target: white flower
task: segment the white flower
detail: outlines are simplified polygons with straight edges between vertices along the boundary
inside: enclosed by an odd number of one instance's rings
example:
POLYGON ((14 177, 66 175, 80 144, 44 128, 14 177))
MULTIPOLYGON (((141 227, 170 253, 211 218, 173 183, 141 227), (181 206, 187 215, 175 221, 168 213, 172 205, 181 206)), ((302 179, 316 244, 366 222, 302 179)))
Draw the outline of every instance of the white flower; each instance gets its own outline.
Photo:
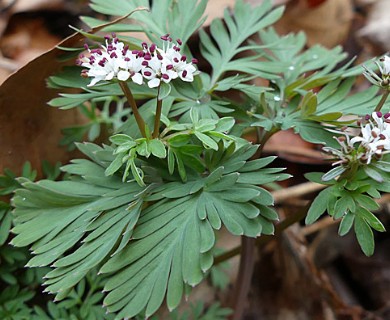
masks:
POLYGON ((375 112, 370 116, 366 117, 367 123, 361 125, 361 136, 357 136, 351 139, 351 143, 352 147, 355 143, 360 143, 359 147, 362 147, 366 151, 364 158, 366 158, 368 163, 370 163, 373 155, 380 155, 390 150, 390 125, 387 121, 390 115, 389 113, 383 116, 381 112, 375 112))
POLYGON ((332 165, 346 164, 357 161, 361 161, 365 163, 370 164, 374 156, 379 157, 386 153, 390 153, 390 112, 384 115, 380 112, 376 112, 366 116, 363 122, 360 126, 360 134, 351 138, 350 139, 351 133, 329 130, 331 131, 343 135, 336 138, 341 147, 341 150, 329 147, 323 147, 324 151, 333 155, 339 160, 332 165))
POLYGON ((86 48, 89 53, 89 57, 83 56, 85 55, 80 56, 79 64, 87 69, 82 72, 83 77, 84 76, 93 78, 88 86, 92 86, 103 80, 109 81, 115 78, 121 81, 127 81, 130 77, 134 83, 141 84, 143 83, 142 75, 138 73, 142 70, 142 60, 137 55, 132 53, 126 45, 118 40, 114 34, 112 38, 106 37, 106 45, 98 49, 90 49, 86 44, 86 48))
POLYGON ((198 72, 194 65, 198 62, 194 58, 189 64, 187 61, 187 56, 180 54, 180 47, 182 43, 180 39, 178 39, 176 44, 173 44, 169 34, 160 37, 164 41, 162 49, 153 44, 149 47, 145 44, 143 44, 143 56, 146 62, 146 66, 142 73, 144 78, 148 80, 148 87, 153 88, 160 86, 161 81, 168 83, 173 80, 180 77, 181 80, 192 83, 194 75, 198 74, 198 72))
POLYGON ((383 75, 388 76, 390 75, 390 57, 388 56, 384 56, 382 60, 382 67, 381 71, 383 75))
POLYGON ((180 78, 184 81, 188 82, 192 82, 193 80, 193 76, 198 73, 196 73, 197 71, 195 67, 192 64, 188 64, 180 68, 180 70, 178 71, 180 78))
POLYGON ((109 81, 115 79, 122 81, 126 81, 130 79, 135 83, 141 85, 146 80, 149 87, 154 88, 159 87, 162 82, 168 83, 173 80, 179 78, 183 81, 192 82, 195 76, 198 72, 194 65, 198 62, 194 59, 188 63, 186 56, 180 53, 181 40, 179 38, 174 45, 168 33, 160 38, 164 41, 162 49, 153 44, 149 46, 145 43, 142 43, 142 50, 130 51, 128 46, 118 40, 117 36, 106 37, 106 45, 98 49, 91 50, 86 46, 90 57, 80 56, 79 64, 87 69, 82 71, 83 76, 93 78, 88 86, 92 86, 103 80, 109 81))
POLYGON ((377 74, 377 72, 363 65, 363 70, 364 68, 363 74, 367 79, 369 82, 386 90, 390 90, 390 58, 389 56, 385 56, 374 62, 375 63, 379 69, 381 74, 377 74))

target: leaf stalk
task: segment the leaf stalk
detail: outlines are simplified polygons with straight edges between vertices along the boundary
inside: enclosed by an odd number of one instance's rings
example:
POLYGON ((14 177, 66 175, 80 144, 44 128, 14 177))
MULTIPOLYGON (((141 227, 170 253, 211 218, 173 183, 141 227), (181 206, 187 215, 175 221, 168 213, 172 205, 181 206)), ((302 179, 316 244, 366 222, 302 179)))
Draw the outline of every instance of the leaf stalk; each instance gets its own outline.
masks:
POLYGON ((162 100, 159 99, 160 89, 160 85, 158 88, 157 101, 156 108, 156 112, 154 124, 154 130, 152 136, 153 139, 157 138, 159 134, 160 121, 161 117, 162 109, 162 100))
POLYGON ((119 84, 127 100, 131 107, 137 124, 141 134, 145 139, 147 136, 146 134, 145 123, 141 115, 140 114, 133 95, 131 91, 127 85, 126 82, 120 81, 119 80, 119 84))
POLYGON ((382 97, 375 109, 375 112, 379 112, 383 106, 387 99, 390 93, 389 89, 388 91, 387 89, 382 96, 382 97))

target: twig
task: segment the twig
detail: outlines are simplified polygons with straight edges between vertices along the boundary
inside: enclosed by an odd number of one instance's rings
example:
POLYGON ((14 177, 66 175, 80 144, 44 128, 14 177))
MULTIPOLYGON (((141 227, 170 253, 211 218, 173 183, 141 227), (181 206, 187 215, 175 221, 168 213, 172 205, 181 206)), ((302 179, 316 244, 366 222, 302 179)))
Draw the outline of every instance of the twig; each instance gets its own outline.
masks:
POLYGON ((307 182, 298 185, 283 189, 282 189, 272 192, 275 204, 279 204, 284 202, 288 200, 288 199, 295 198, 308 194, 315 192, 317 192, 325 188, 327 186, 325 185, 324 185, 312 182, 307 182))
POLYGON ((240 264, 238 274, 235 285, 234 294, 233 298, 234 304, 233 308, 234 312, 231 318, 233 320, 237 320, 241 319, 244 311, 245 303, 250 288, 252 276, 254 268, 255 262, 255 247, 256 239, 244 236, 242 238, 242 247, 240 248, 241 256, 240 264))
POLYGON ((337 223, 339 223, 339 220, 334 220, 332 217, 328 216, 311 225, 305 226, 307 227, 302 228, 301 233, 303 236, 307 236, 311 234, 315 233, 320 230, 328 227, 337 223))
POLYGON ((12 60, 10 59, 8 59, 0 55, 0 68, 12 72, 16 71, 20 66, 12 60))

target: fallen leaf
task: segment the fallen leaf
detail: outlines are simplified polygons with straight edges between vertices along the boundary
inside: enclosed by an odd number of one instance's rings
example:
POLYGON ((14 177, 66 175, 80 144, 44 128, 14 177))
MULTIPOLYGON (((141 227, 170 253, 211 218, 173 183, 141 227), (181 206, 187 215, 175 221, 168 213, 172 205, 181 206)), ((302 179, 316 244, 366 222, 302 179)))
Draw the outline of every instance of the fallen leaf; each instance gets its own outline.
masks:
MULTIPOLYGON (((82 123, 83 121, 76 109, 65 111, 47 106, 47 102, 58 94, 57 92, 46 87, 46 78, 60 71, 65 65, 74 63, 71 61, 64 61, 60 59, 64 55, 64 51, 55 47, 33 60, 10 76, 0 87, 0 151, 0 173, 5 168, 18 171, 25 161, 30 161, 34 168, 39 168, 43 159, 53 162, 59 161, 66 162, 72 157, 63 147, 59 147, 58 143, 61 137, 61 128, 82 123)), ((86 36, 78 32, 61 41, 59 47, 77 48, 82 47, 86 36)), ((105 27, 123 20, 132 13, 108 23, 91 29, 90 33, 96 33, 105 27)), ((142 7, 136 10, 143 10, 142 7)))

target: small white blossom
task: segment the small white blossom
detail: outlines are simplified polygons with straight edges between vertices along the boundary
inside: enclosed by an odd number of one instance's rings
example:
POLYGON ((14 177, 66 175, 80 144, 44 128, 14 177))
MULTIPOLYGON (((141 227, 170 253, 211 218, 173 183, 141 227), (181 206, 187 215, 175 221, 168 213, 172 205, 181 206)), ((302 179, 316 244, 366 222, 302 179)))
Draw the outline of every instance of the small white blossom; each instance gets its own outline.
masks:
POLYGON ((390 90, 390 58, 389 56, 385 56, 378 60, 380 61, 375 61, 375 63, 378 67, 380 71, 379 75, 371 69, 363 65, 364 70, 363 74, 367 79, 369 81, 373 84, 382 88, 386 90, 390 90))
POLYGON ((148 86, 151 88, 158 87, 162 81, 167 83, 179 77, 182 80, 188 82, 193 82, 193 76, 199 73, 193 64, 197 63, 195 58, 191 62, 187 62, 187 56, 180 54, 180 47, 182 43, 180 39, 178 39, 176 44, 173 44, 172 40, 168 34, 161 37, 164 42, 163 44, 163 48, 158 48, 153 43, 150 47, 143 43, 143 55, 145 60, 147 61, 146 66, 142 73, 143 73, 144 78, 148 80, 148 86))
POLYGON ((168 33, 160 38, 164 41, 162 49, 153 44, 149 46, 145 43, 142 43, 142 50, 129 51, 131 50, 113 34, 112 38, 106 36, 106 45, 98 49, 90 49, 86 46, 89 53, 88 57, 81 55, 79 61, 79 65, 88 68, 82 72, 83 76, 93 78, 88 86, 92 86, 101 81, 109 81, 115 79, 122 81, 126 81, 130 79, 135 83, 141 85, 145 80, 150 88, 160 87, 161 82, 168 83, 173 80, 179 78, 183 81, 192 82, 195 76, 198 72, 195 66, 198 60, 194 59, 187 63, 187 57, 180 53, 181 40, 179 38, 174 45, 168 33))
POLYGON ((367 163, 370 163, 372 159, 372 156, 376 155, 380 156, 381 154, 386 153, 390 150, 390 124, 387 122, 390 114, 387 114, 383 116, 381 112, 375 112, 370 116, 366 116, 367 123, 361 125, 361 136, 358 136, 351 139, 351 144, 353 145, 360 142, 359 146, 366 150, 365 158, 367 159, 367 163))
POLYGON ((385 56, 381 59, 382 63, 381 70, 382 75, 386 76, 390 76, 390 58, 389 56, 385 56))
POLYGON ((363 123, 361 123, 359 135, 351 138, 348 133, 342 132, 343 136, 336 138, 342 149, 340 150, 328 147, 322 148, 327 152, 331 153, 339 159, 334 165, 343 164, 359 160, 369 164, 374 156, 379 157, 384 154, 390 152, 390 112, 384 115, 380 112, 376 112, 366 116, 363 123))
POLYGON ((93 78, 88 86, 92 86, 101 81, 109 81, 115 78, 121 81, 126 81, 131 78, 136 84, 142 84, 142 76, 137 75, 140 71, 142 67, 142 61, 138 56, 130 51, 128 46, 118 40, 114 34, 112 38, 106 37, 106 45, 96 49, 91 49, 86 45, 85 47, 89 54, 89 56, 81 55, 78 64, 86 68, 82 73, 83 76, 93 78))

